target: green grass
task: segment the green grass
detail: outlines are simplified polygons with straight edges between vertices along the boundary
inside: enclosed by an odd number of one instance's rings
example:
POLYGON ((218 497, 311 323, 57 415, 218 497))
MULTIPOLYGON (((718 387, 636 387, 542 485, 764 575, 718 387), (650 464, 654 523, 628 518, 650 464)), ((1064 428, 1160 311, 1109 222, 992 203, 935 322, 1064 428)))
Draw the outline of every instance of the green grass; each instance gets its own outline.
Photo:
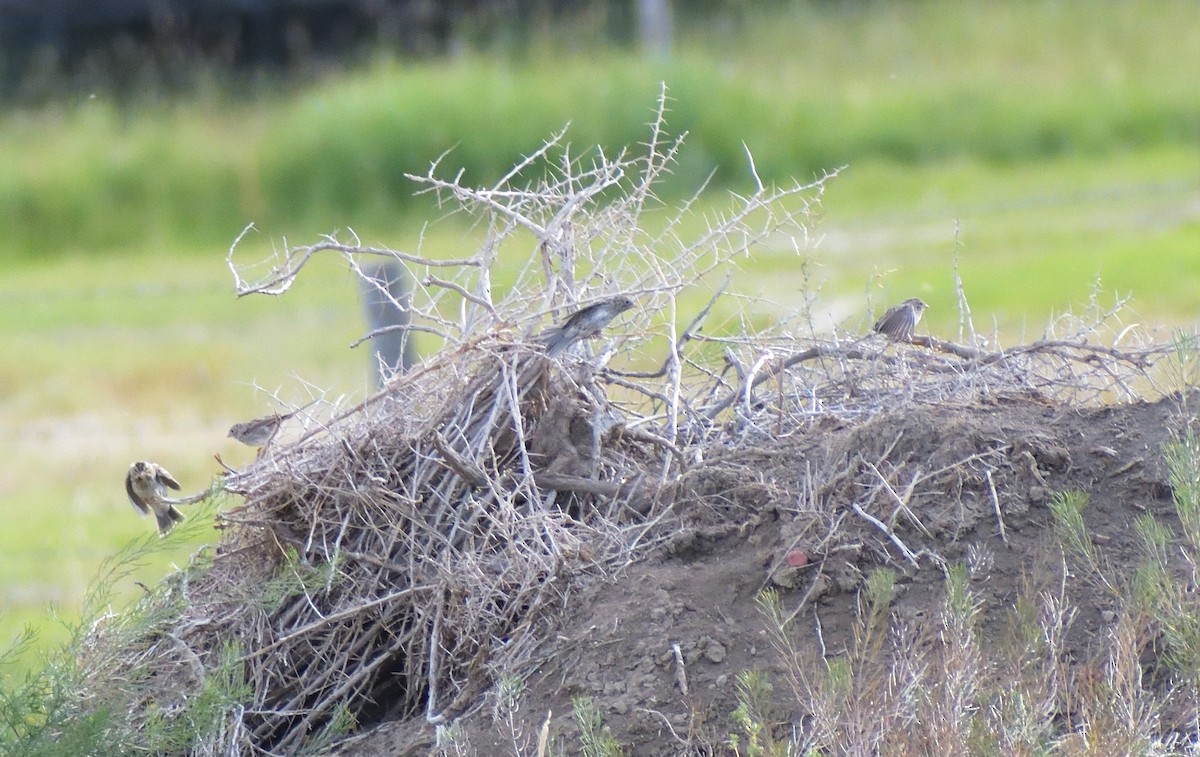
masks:
POLYGON ((680 192, 715 169, 719 183, 746 187, 743 142, 755 152, 763 178, 780 181, 849 163, 886 163, 909 167, 966 158, 997 168, 1066 156, 1094 156, 1193 144, 1200 131, 1200 107, 1189 72, 1200 70, 1200 42, 1177 31, 1200 25, 1200 8, 1187 0, 1154 3, 1086 2, 951 3, 924 0, 847 7, 796 2, 769 12, 749 12, 714 31, 692 31, 680 41, 675 58, 657 64, 592 44, 569 50, 552 35, 539 44, 417 64, 382 59, 367 68, 292 91, 262 92, 256 101, 209 93, 189 101, 123 107, 101 92, 95 99, 0 117, 0 221, 6 231, 0 258, 71 253, 100 254, 130 246, 222 244, 252 219, 272 233, 309 234, 349 225, 365 232, 387 231, 398 212, 423 212, 403 174, 423 171, 432 159, 451 148, 447 169, 463 168, 469 180, 490 181, 568 121, 577 155, 598 144, 612 149, 641 140, 661 81, 671 88, 671 128, 690 132, 688 151, 676 172, 680 192))
MULTIPOLYGON (((322 387, 362 394, 367 386, 368 354, 346 350, 361 329, 354 285, 348 274, 323 264, 297 286, 295 297, 236 300, 221 258, 179 253, 117 258, 75 257, 8 267, 0 297, 0 341, 8 357, 0 371, 5 403, 0 409, 0 424, 10 433, 0 484, 0 510, 7 526, 0 530, 0 586, 6 611, 0 619, 0 645, 28 623, 46 625, 48 642, 63 638, 63 628, 45 622, 44 602, 52 599, 69 621, 101 561, 129 540, 154 528, 129 505, 121 482, 130 461, 147 458, 164 464, 190 493, 205 488, 218 468, 211 454, 218 452, 232 464, 245 462, 252 453, 224 437, 230 423, 267 412, 272 404, 253 384, 297 402, 309 396, 297 375, 322 387)), ((212 531, 158 554, 117 590, 124 599, 138 592, 132 581, 155 582, 173 562, 184 562, 199 542, 216 538, 212 531)))
POLYGON ((1099 157, 1067 156, 1014 166, 991 167, 974 160, 955 160, 924 171, 888 164, 854 165, 829 189, 824 224, 832 236, 824 257, 838 259, 838 277, 865 283, 876 272, 886 273, 886 290, 892 298, 902 299, 905 292, 917 292, 935 307, 925 317, 948 325, 956 320, 950 274, 956 259, 979 328, 989 330, 994 315, 1003 332, 1015 337, 1024 327, 1029 338, 1037 336, 1050 315, 1083 303, 1097 277, 1106 291, 1134 295, 1137 312, 1149 323, 1190 324, 1200 307, 1200 294, 1194 285, 1200 272, 1200 221, 1189 208, 1200 195, 1200 149, 1168 147, 1099 157))

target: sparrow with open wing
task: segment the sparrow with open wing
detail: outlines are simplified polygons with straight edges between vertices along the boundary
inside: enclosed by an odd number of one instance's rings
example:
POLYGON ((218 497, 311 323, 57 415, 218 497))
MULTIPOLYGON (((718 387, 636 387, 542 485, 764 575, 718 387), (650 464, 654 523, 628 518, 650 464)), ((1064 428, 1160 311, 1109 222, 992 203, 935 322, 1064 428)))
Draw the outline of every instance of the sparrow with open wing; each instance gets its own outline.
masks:
POLYGON ((163 467, 152 462, 138 461, 132 464, 128 470, 125 482, 126 491, 132 505, 144 515, 154 512, 160 537, 165 536, 176 524, 184 521, 186 516, 173 505, 174 500, 168 496, 168 489, 178 490, 182 487, 163 467))
POLYGON ((538 337, 545 346, 547 355, 553 357, 563 352, 582 339, 591 338, 599 335, 603 328, 617 316, 634 306, 633 300, 621 294, 589 305, 570 315, 563 324, 550 328, 538 337))
POLYGON ((873 326, 874 332, 883 334, 893 341, 911 341, 914 328, 921 318, 924 311, 928 306, 924 301, 918 298, 910 298, 887 310, 884 314, 873 326))

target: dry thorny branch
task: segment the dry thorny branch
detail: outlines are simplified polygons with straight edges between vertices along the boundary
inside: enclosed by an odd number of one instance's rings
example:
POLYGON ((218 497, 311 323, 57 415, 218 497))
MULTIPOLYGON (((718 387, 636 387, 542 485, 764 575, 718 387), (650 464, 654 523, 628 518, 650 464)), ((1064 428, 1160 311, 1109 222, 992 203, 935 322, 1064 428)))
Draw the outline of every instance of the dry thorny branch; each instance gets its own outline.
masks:
MULTIPOLYGON (((1006 351, 917 337, 912 345, 889 345, 880 338, 796 338, 781 331, 711 335, 701 329, 723 298, 753 303, 727 290, 738 259, 777 242, 803 254, 809 249, 808 220, 829 178, 775 189, 755 178, 755 189, 689 239, 690 203, 654 232, 644 212, 659 203, 653 191, 670 170, 681 143, 664 132, 663 96, 643 151, 576 157, 561 131, 489 188, 441 177, 442 157, 414 180, 440 201, 477 217, 485 232, 481 248, 467 258, 448 259, 339 241, 335 236, 277 253, 257 278, 233 258, 249 229, 237 238, 227 260, 239 294, 284 295, 314 256, 335 253, 361 276, 364 259, 383 258, 403 265, 414 285, 409 309, 428 356, 422 364, 288 444, 275 445, 245 470, 229 472, 224 485, 246 502, 221 517, 226 536, 208 571, 181 586, 182 618, 136 650, 141 671, 190 659, 195 679, 214 674, 226 643, 237 643, 237 669, 252 686, 252 700, 226 710, 207 749, 221 754, 292 754, 327 730, 330 739, 348 716, 360 725, 418 714, 437 724, 476 706, 497 671, 521 666, 547 612, 570 601, 570 576, 582 571, 612 573, 664 538, 676 519, 674 491, 705 449, 759 445, 806 427, 818 415, 864 418, 897 402, 948 402, 1001 390, 1053 394, 1084 387, 1096 397, 1127 390, 1158 356, 1154 348, 1123 351, 1090 344, 1079 334, 1006 351), (639 306, 616 323, 601 354, 547 357, 529 336, 576 307, 616 293, 632 296, 639 306), (628 356, 625 369, 609 367, 616 354, 628 356)), ((873 486, 854 507, 912 562, 920 556, 896 537, 896 519, 920 526, 907 504, 917 480, 891 480, 881 464, 862 460, 873 486)), ((169 713, 185 709, 188 691, 157 692, 158 707, 169 713)), ((149 717, 143 708, 131 707, 131 719, 149 717)))

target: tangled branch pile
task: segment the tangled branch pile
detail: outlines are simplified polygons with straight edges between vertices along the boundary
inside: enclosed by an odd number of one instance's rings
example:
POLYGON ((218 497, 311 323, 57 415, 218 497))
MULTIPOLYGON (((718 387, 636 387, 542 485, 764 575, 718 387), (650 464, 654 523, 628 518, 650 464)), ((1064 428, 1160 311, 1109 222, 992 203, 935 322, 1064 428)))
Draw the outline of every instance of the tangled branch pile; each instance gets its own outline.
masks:
MULTIPOLYGON (((700 330, 724 302, 751 302, 726 287, 738 257, 778 247, 793 255, 807 251, 807 221, 826 181, 774 190, 760 185, 692 241, 681 240, 686 210, 652 234, 644 212, 657 203, 652 190, 674 161, 680 142, 665 140, 661 107, 644 154, 575 159, 559 133, 489 190, 439 178, 437 163, 415 181, 481 219, 488 240, 475 255, 455 261, 336 241, 283 251, 261 277, 230 261, 240 294, 284 294, 312 257, 337 253, 361 274, 363 261, 380 257, 401 262, 414 280, 413 328, 440 347, 424 364, 291 442, 272 446, 248 468, 227 474, 223 487, 245 501, 220 517, 225 536, 216 552, 142 602, 153 629, 123 640, 114 660, 112 627, 97 628, 95 677, 117 680, 134 731, 149 735, 153 724, 188 719, 205 738, 177 751, 210 754, 294 754, 328 745, 354 726, 417 716, 442 724, 477 706, 499 675, 531 659, 543 625, 568 604, 579 577, 610 575, 651 549, 688 517, 678 495, 681 481, 714 450, 766 443, 781 427, 802 428, 823 415, 859 420, 896 401, 965 401, 993 391, 1053 392, 1056 387, 1092 385, 1096 398, 1148 377, 1157 349, 1126 352, 1089 346, 1082 334, 1004 353, 927 339, 916 347, 888 345, 882 338, 800 338, 787 318, 768 334, 726 324, 724 337, 700 330), (585 347, 551 359, 532 339, 536 325, 615 292, 632 296, 639 307, 614 324, 597 355, 585 347), (228 684, 228 699, 209 711, 197 707, 216 680, 228 684), (619 371, 610 366, 614 355, 637 356, 648 369, 619 371), (512 250, 536 251, 513 276, 512 250)), ((808 302, 796 316, 811 319, 808 302)))

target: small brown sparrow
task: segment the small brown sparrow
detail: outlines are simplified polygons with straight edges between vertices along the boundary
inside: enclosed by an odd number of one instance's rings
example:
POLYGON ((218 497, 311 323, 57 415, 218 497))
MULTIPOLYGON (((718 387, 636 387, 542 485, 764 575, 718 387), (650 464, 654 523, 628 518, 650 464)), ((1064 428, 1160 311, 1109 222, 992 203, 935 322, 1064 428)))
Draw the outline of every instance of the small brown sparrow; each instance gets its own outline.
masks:
POLYGON ((873 326, 874 332, 883 334, 893 341, 900 341, 907 342, 911 341, 913 329, 920 320, 924 311, 929 306, 919 298, 911 298, 889 309, 873 326))
POLYGON ((130 466, 125 481, 126 490, 132 505, 144 515, 154 512, 160 537, 165 536, 176 524, 185 521, 185 516, 174 505, 167 492, 168 488, 178 490, 182 487, 163 467, 151 462, 137 461, 130 466))
POLYGON ((628 297, 620 295, 593 304, 583 308, 572 314, 562 325, 553 327, 542 333, 539 338, 546 348, 547 355, 553 357, 563 352, 580 340, 598 336, 603 328, 618 315, 634 306, 634 302, 628 297))
POLYGON ((316 403, 317 399, 307 404, 290 412, 283 414, 276 413, 233 425, 228 432, 228 436, 248 446, 255 447, 261 447, 267 445, 277 433, 283 422, 305 409, 316 403))

